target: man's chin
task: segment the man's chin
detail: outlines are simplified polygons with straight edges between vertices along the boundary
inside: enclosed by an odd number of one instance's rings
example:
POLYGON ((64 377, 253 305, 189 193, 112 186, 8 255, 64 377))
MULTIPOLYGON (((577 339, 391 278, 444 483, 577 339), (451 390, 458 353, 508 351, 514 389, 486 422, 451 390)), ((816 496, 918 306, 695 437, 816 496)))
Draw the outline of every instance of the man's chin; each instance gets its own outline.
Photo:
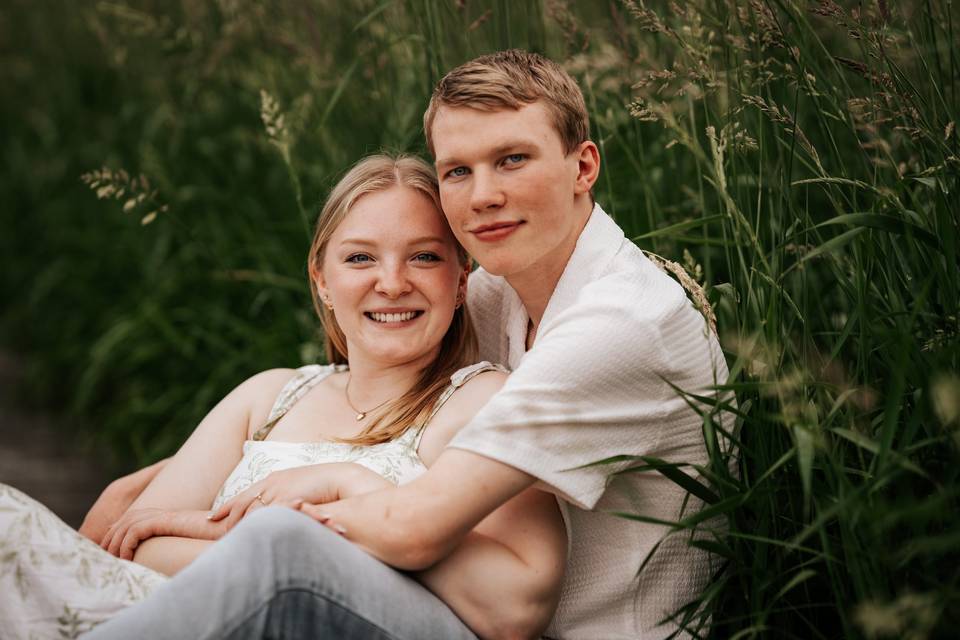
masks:
POLYGON ((515 261, 505 260, 489 260, 485 262, 481 260, 477 259, 477 261, 486 272, 494 276, 498 276, 508 278, 521 270, 520 266, 515 261))

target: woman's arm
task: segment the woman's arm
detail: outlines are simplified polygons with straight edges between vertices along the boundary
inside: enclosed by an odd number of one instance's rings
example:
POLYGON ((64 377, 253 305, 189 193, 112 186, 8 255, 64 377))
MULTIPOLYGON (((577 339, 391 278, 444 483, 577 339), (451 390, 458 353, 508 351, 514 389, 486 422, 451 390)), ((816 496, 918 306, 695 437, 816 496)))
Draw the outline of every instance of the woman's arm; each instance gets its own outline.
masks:
POLYGON ((553 496, 531 488, 500 507, 469 533, 451 554, 432 567, 416 574, 417 579, 440 598, 481 638, 538 638, 549 623, 557 606, 566 558, 566 537, 563 523, 553 496))
MULTIPOLYGON (((529 488, 488 515, 467 533, 452 552, 435 565, 416 574, 417 578, 440 598, 481 638, 536 638, 548 625, 557 604, 566 558, 566 532, 554 496, 529 488)), ((506 376, 499 373, 486 373, 475 377, 453 395, 428 426, 418 452, 428 466, 435 462, 451 438, 501 387, 506 376)), ((487 488, 474 477, 461 475, 456 482, 473 484, 472 498, 484 502, 489 495, 487 488)))
MULTIPOLYGON (((430 568, 417 574, 417 578, 440 598, 482 638, 537 638, 548 624, 557 605, 565 565, 567 544, 565 528, 554 496, 534 489, 528 489, 495 510, 468 533, 451 554, 430 568)), ((486 373, 476 377, 451 397, 425 432, 419 452, 426 463, 432 465, 452 438, 505 382, 506 376, 500 373, 486 373)))
POLYGON ((371 470, 352 463, 326 463, 275 471, 226 503, 214 512, 181 510, 137 509, 127 511, 108 545, 109 550, 120 557, 134 560, 170 576, 188 564, 213 541, 217 540, 252 510, 267 505, 284 506, 295 508, 305 499, 319 502, 332 501, 347 495, 355 495, 391 486, 390 482, 371 470))
POLYGON ((158 536, 143 541, 136 550, 134 561, 169 576, 174 575, 194 560, 198 555, 209 547, 215 541, 189 538, 166 536, 158 536))
POLYGON ((264 420, 278 392, 291 376, 291 370, 277 369, 257 374, 238 386, 211 410, 180 449, 134 502, 118 523, 111 527, 101 542, 102 546, 122 557, 131 557, 142 540, 155 536, 176 536, 214 540, 226 531, 225 523, 208 523, 205 517, 219 488, 241 457, 243 444, 252 428, 264 420))
POLYGON ((102 541, 109 528, 120 519, 134 501, 165 465, 169 461, 168 457, 144 468, 115 480, 107 486, 87 513, 78 531, 83 535, 98 544, 102 541))

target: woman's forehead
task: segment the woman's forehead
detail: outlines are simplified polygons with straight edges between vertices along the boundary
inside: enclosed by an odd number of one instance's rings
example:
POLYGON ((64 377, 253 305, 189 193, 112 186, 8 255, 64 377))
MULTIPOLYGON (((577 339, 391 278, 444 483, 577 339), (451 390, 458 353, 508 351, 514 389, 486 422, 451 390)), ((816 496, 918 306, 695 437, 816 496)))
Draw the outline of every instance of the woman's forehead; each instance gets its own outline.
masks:
POLYGON ((414 188, 398 185, 385 190, 366 194, 355 202, 333 234, 332 240, 342 242, 352 239, 364 239, 368 241, 406 243, 421 241, 453 242, 453 236, 442 213, 430 197, 414 188))

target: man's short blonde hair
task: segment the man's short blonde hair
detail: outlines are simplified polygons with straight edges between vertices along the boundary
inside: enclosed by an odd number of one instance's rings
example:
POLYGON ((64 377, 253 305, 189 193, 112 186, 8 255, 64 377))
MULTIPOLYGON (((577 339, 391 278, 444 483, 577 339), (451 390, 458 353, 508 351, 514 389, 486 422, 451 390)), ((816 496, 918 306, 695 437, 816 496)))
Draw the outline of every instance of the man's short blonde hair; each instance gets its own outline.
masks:
POLYGON ((565 153, 569 153, 589 137, 589 120, 583 95, 575 80, 556 63, 538 54, 516 49, 512 49, 478 57, 453 69, 442 78, 436 87, 424 116, 424 128, 428 150, 434 155, 432 126, 440 107, 468 107, 481 110, 519 109, 524 106, 542 100, 552 116, 553 124, 560 136, 565 153))

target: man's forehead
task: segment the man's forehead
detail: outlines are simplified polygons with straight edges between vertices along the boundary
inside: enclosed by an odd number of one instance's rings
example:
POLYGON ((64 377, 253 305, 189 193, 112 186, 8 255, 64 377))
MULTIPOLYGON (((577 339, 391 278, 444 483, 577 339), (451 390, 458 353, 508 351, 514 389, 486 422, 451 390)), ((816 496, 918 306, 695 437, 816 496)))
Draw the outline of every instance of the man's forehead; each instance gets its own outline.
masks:
POLYGON ((549 142, 552 136, 560 138, 546 109, 540 108, 538 102, 517 109, 507 108, 487 109, 465 106, 444 106, 439 109, 432 128, 435 162, 438 166, 457 159, 463 155, 484 155, 507 151, 511 148, 524 145, 541 145, 549 142))

